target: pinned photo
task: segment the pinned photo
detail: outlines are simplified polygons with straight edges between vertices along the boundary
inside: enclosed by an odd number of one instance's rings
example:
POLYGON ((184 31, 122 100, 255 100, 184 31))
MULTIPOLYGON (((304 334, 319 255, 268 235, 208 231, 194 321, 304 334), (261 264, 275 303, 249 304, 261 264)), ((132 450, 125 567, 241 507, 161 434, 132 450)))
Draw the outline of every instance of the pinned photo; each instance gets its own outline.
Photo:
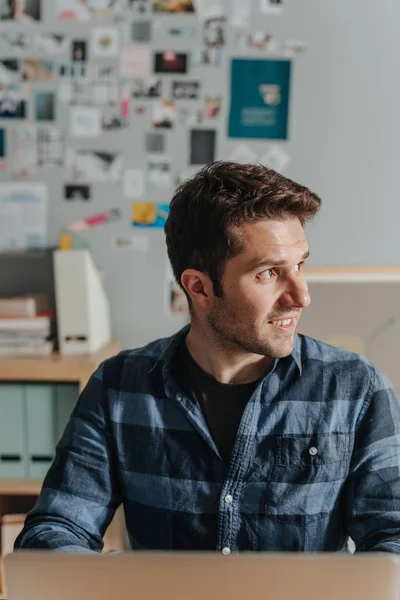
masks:
POLYGON ((33 41, 33 46, 35 50, 43 53, 53 55, 57 55, 64 54, 68 49, 69 38, 63 34, 41 33, 34 36, 33 41))
POLYGON ((6 154, 6 143, 7 133, 6 129, 2 128, 0 128, 0 169, 3 170, 6 166, 6 160, 5 162, 6 154))
POLYGON ((134 14, 137 14, 142 15, 148 13, 150 8, 150 4, 151 0, 128 0, 128 8, 133 11, 134 14))
POLYGON ((22 67, 21 71, 23 80, 35 81, 40 82, 50 82, 55 80, 55 66, 53 60, 33 60, 27 59, 22 61, 22 67))
POLYGON ((0 32, 0 50, 3 55, 18 55, 27 51, 31 44, 29 36, 24 32, 18 32, 9 31, 5 32, 0 32))
POLYGON ((110 21, 120 13, 123 3, 121 0, 90 0, 90 2, 85 0, 57 0, 57 19, 65 21, 79 21, 83 22, 94 21, 110 21))
POLYGON ((216 18, 211 18, 205 21, 203 27, 203 40, 204 44, 208 47, 221 47, 225 45, 226 41, 226 21, 225 17, 214 17, 216 18))
POLYGON ((64 195, 65 199, 69 200, 78 201, 87 201, 91 199, 90 186, 86 185, 65 185, 64 190, 64 195))
POLYGON ((183 107, 178 110, 179 123, 185 125, 197 125, 202 123, 204 117, 203 110, 199 108, 195 108, 191 109, 186 107, 183 107))
POLYGON ((138 43, 147 43, 151 41, 152 37, 152 25, 151 21, 135 21, 130 24, 130 37, 129 41, 132 41, 138 43))
POLYGON ((60 65, 60 79, 58 91, 58 98, 63 102, 69 104, 98 106, 116 106, 119 98, 119 87, 115 67, 106 65, 99 66, 95 65, 88 66, 84 63, 76 62, 70 65, 60 65))
POLYGON ((149 157, 147 166, 148 170, 147 174, 148 182, 158 187, 163 188, 168 188, 172 186, 172 179, 171 166, 170 162, 168 158, 164 156, 158 157, 149 157))
POLYGON ((175 103, 170 101, 164 100, 159 100, 154 104, 153 111, 153 126, 159 128, 172 128, 174 124, 175 118, 175 109, 176 111, 175 103))
POLYGON ((132 96, 135 98, 157 98, 161 96, 162 88, 162 81, 153 77, 146 79, 134 79, 133 83, 132 92, 132 96))
POLYGON ((194 13, 194 8, 192 0, 153 0, 152 6, 153 12, 158 13, 194 13))
POLYGON ((7 84, 17 83, 19 79, 19 74, 20 64, 19 60, 13 59, 0 60, 0 84, 7 84))
POLYGON ((178 53, 171 51, 168 51, 160 53, 155 53, 154 58, 154 71, 157 73, 167 73, 186 74, 188 66, 188 55, 184 53, 178 53))
POLYGON ((117 152, 113 152, 89 150, 75 150, 69 149, 66 156, 67 178, 73 182, 104 182, 117 183, 121 181, 123 165, 123 158, 121 153, 117 152))
POLYGON ((16 23, 22 25, 28 25, 36 23, 37 21, 41 19, 41 0, 3 0, 0 7, 0 20, 12 20, 16 23))
POLYGON ((109 131, 118 130, 123 128, 127 126, 123 118, 115 116, 111 117, 105 117, 103 116, 101 120, 101 127, 102 131, 109 131))
POLYGON ((26 117, 28 94, 26 89, 19 84, 13 83, 6 85, 0 83, 0 118, 10 118, 21 119, 26 117))
POLYGON ((207 164, 215 160, 216 131, 212 130, 196 129, 198 130, 191 130, 190 135, 190 164, 194 165, 203 164, 201 165, 207 164))
POLYGON ((133 202, 132 207, 132 224, 134 227, 155 228, 163 228, 168 217, 169 213, 169 204, 158 204, 150 202, 133 202))
POLYGON ((65 139, 64 132, 53 126, 39 126, 37 130, 37 144, 38 166, 41 167, 63 167, 64 165, 65 139))
POLYGON ((41 121, 53 121, 55 118, 55 94, 52 92, 36 92, 36 110, 35 112, 36 116, 36 120, 41 121))
POLYGON ((38 165, 37 144, 37 127, 35 123, 17 123, 13 130, 13 138, 14 138, 12 154, 12 169, 13 177, 20 179, 30 177, 36 174, 38 165))
POLYGON ((222 96, 208 96, 205 98, 204 115, 205 119, 211 119, 215 118, 219 115, 222 108, 222 96))
POLYGON ((117 57, 119 53, 119 31, 117 27, 113 27, 96 27, 92 29, 91 47, 92 55, 98 57, 117 57))
POLYGON ((257 32, 243 33, 238 34, 238 43, 239 47, 243 50, 258 50, 273 54, 278 53, 279 51, 279 44, 277 39, 274 35, 261 31, 255 31, 257 32))
POLYGON ((146 151, 150 153, 163 153, 165 150, 165 137, 163 133, 147 133, 145 139, 146 151))
POLYGON ((87 59, 87 45, 86 41, 82 40, 73 40, 72 43, 72 53, 71 51, 72 56, 71 57, 73 62, 85 62, 87 59))
POLYGON ((198 100, 200 92, 200 81, 172 81, 172 98, 176 100, 198 100))
POLYGON ((264 14, 274 15, 281 14, 282 14, 283 10, 283 0, 260 0, 260 12, 264 14))
POLYGON ((209 47, 197 48, 193 55, 192 63, 193 67, 203 67, 207 66, 214 67, 221 67, 222 63, 222 48, 213 46, 215 47, 209 47))

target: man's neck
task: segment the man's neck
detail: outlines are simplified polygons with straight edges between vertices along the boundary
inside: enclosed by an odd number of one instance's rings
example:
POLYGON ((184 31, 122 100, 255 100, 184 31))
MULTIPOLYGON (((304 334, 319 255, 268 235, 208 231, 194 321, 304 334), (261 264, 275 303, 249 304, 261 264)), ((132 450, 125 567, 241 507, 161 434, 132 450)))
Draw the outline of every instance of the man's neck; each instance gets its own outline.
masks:
POLYGON ((271 368, 273 363, 273 359, 263 356, 257 354, 247 353, 238 349, 223 347, 209 332, 205 332, 203 326, 201 332, 197 326, 192 322, 191 328, 185 339, 186 345, 189 352, 192 357, 203 370, 213 376, 218 382, 226 384, 244 384, 254 382, 267 374, 271 368))

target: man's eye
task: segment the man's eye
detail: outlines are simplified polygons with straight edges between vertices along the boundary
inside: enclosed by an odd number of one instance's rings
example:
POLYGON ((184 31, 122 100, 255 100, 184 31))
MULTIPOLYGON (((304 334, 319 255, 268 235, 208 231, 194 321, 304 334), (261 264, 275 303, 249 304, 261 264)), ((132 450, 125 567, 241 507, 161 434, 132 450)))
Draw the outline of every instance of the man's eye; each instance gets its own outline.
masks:
POLYGON ((304 263, 305 262, 302 262, 298 264, 295 269, 297 273, 298 272, 301 271, 303 267, 304 263))
POLYGON ((271 279, 273 275, 273 271, 272 269, 268 269, 259 274, 264 279, 271 279))

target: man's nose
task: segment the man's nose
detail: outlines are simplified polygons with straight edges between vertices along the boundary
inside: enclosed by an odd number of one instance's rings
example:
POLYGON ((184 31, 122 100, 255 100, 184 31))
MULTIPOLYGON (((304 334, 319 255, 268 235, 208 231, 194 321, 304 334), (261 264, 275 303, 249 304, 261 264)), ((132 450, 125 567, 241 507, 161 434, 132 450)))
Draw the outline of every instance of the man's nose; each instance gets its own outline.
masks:
POLYGON ((311 299, 306 281, 303 278, 299 279, 292 280, 288 283, 287 288, 282 295, 279 302, 283 305, 288 306, 299 308, 301 309, 306 308, 310 305, 311 299))

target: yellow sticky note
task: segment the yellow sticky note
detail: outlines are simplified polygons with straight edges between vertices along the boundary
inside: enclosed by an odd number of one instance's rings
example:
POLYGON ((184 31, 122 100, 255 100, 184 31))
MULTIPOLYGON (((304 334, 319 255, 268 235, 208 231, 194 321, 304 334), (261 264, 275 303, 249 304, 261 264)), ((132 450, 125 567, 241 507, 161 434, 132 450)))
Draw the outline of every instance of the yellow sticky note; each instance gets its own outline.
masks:
POLYGON ((156 220, 156 204, 149 202, 135 202, 132 206, 132 219, 134 223, 141 224, 153 224, 156 220))

